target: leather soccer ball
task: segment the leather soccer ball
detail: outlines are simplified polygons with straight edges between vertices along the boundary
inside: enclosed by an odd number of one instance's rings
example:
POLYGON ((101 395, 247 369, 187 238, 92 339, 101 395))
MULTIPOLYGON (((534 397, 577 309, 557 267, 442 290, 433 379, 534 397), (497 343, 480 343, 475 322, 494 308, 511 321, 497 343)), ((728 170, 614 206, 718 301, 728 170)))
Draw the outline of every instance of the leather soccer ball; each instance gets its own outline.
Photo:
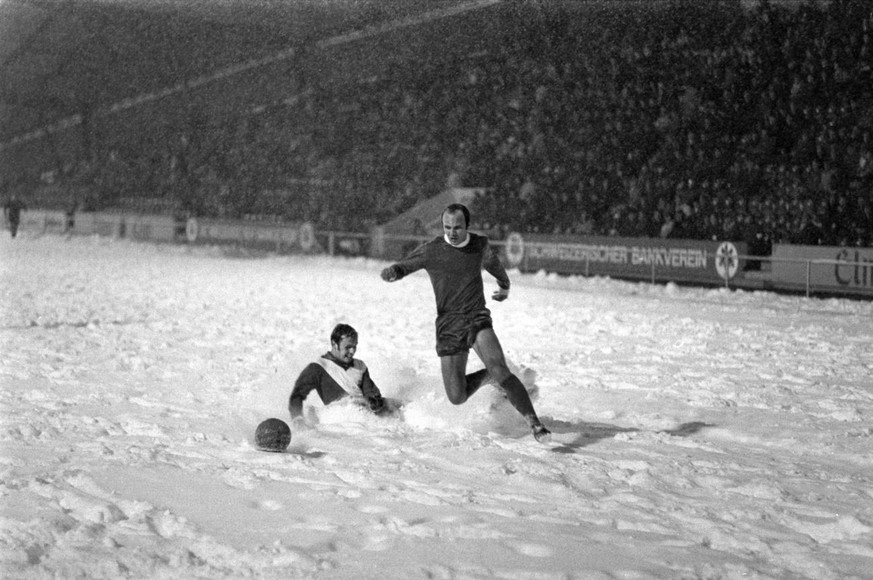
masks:
POLYGON ((292 436, 290 428, 284 421, 276 418, 270 418, 261 422, 256 429, 255 440, 259 450, 271 452, 282 452, 286 450, 290 443, 292 436))

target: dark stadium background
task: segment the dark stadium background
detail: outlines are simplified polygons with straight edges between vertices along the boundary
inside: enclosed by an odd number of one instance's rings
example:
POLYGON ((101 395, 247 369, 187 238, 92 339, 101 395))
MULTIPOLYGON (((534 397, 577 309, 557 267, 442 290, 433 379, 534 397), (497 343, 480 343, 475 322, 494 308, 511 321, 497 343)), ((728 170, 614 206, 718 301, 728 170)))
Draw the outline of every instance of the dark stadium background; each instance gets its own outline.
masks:
POLYGON ((773 243, 869 247, 873 230, 873 110, 870 3, 857 0, 824 2, 518 1, 145 1, 141 2, 9 0, 0 4, 0 194, 18 193, 31 207, 152 213, 313 222, 318 228, 365 232, 452 185, 484 189, 476 209, 479 227, 499 238, 508 231, 746 241, 751 253, 766 255, 773 243))

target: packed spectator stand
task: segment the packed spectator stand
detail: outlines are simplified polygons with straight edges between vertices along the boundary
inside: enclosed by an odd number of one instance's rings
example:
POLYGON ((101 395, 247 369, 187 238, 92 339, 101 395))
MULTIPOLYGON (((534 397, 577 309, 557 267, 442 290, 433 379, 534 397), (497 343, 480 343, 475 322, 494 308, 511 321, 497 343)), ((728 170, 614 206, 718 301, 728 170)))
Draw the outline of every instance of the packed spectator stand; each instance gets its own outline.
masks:
MULTIPOLYGON (((165 129, 160 139, 114 137, 89 158, 69 162, 54 179, 90 190, 79 202, 83 210, 135 205, 145 196, 166 210, 193 215, 313 221, 318 227, 363 232, 450 186, 477 187, 485 191, 476 202, 477 226, 499 236, 509 231, 747 241, 752 254, 767 255, 772 242, 870 247, 873 243, 873 7, 867 0, 835 0, 824 3, 756 3, 747 10, 741 2, 563 3, 509 2, 423 26, 451 26, 444 43, 423 46, 416 30, 397 31, 391 59, 379 53, 352 78, 317 67, 331 47, 301 46, 293 78, 283 80, 284 92, 266 88, 271 100, 231 115, 189 110, 185 124, 156 123, 165 129)), ((229 78, 222 90, 251 77, 229 78)))

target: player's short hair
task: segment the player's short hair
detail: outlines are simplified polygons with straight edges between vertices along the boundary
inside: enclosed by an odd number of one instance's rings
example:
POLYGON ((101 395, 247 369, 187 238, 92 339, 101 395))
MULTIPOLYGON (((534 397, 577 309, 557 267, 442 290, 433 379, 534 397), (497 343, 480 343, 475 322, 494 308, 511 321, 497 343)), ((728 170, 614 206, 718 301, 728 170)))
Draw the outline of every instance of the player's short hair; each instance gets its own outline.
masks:
POLYGON ((470 221, 470 214, 469 210, 465 205, 458 203, 452 203, 445 208, 441 217, 447 213, 451 213, 460 212, 464 215, 465 221, 465 227, 469 227, 470 221))
POLYGON ((347 337, 357 339, 358 335, 357 331, 350 325, 343 323, 339 323, 334 328, 331 334, 330 339, 332 344, 340 344, 343 338, 347 337))

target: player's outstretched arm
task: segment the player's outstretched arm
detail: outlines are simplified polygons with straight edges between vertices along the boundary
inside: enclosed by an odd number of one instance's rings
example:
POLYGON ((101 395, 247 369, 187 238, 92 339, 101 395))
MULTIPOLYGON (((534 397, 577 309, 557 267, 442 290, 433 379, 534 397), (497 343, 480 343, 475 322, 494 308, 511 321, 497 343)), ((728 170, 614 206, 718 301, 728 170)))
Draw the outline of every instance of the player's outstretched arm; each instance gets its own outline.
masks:
POLYGON ((403 259, 387 267, 381 271, 380 275, 382 279, 388 282, 393 282, 401 279, 413 273, 426 267, 427 261, 427 254, 428 242, 419 246, 403 259))

